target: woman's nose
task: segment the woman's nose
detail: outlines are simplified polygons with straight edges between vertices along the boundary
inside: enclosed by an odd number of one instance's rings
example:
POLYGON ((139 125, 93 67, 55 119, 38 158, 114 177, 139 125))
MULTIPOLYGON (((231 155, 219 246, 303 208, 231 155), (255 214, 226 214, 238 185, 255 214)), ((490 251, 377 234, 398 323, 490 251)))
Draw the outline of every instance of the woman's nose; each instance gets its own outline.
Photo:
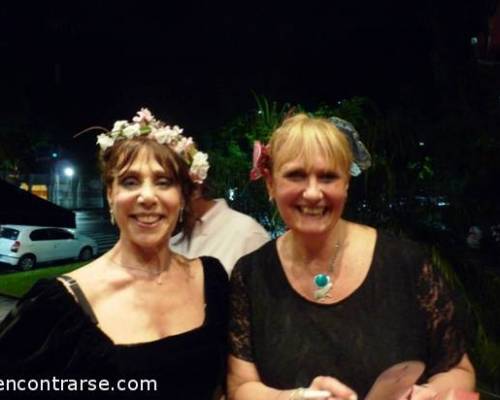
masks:
POLYGON ((306 200, 315 201, 322 199, 323 195, 323 193, 319 184, 318 183, 317 179, 313 178, 312 178, 308 180, 307 185, 303 193, 303 196, 306 200))
POLYGON ((155 192, 154 190, 154 186, 148 182, 144 182, 141 187, 138 199, 138 202, 146 206, 153 204, 156 200, 155 192))

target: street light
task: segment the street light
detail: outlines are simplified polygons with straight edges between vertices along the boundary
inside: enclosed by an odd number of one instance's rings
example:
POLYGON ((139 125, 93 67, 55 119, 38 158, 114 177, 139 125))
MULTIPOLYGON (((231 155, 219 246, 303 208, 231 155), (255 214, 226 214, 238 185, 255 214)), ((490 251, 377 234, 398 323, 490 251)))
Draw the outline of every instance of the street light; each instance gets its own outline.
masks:
POLYGON ((72 177, 74 176, 74 169, 71 167, 65 167, 63 171, 64 175, 71 178, 72 177))
POLYGON ((62 171, 64 175, 67 179, 66 184, 69 189, 69 193, 68 200, 70 200, 70 203, 69 208, 74 208, 75 206, 75 195, 73 185, 73 178, 75 174, 75 169, 70 165, 66 164, 65 168, 64 166, 62 170, 62 171))

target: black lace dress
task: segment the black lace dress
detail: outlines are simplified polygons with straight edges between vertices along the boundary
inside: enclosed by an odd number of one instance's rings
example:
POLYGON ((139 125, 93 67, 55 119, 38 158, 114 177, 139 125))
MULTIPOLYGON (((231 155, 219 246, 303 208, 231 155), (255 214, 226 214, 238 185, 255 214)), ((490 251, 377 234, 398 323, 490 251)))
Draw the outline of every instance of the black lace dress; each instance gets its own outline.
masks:
POLYGON ((24 392, 2 391, 0 398, 28 398, 71 399, 75 398, 192 399, 211 399, 216 386, 224 381, 227 335, 228 278, 224 269, 217 259, 202 256, 206 308, 204 322, 201 327, 182 333, 150 342, 127 345, 116 345, 92 320, 92 315, 82 307, 82 301, 76 302, 61 283, 56 279, 39 281, 0 325, 0 379, 14 378, 28 380, 36 377, 66 379, 84 378, 93 379, 107 379, 114 390, 94 390, 88 385, 82 390, 74 390, 74 386, 66 385, 64 390, 24 392), (132 380, 130 387, 125 387, 126 391, 118 391, 118 379, 132 380), (145 381, 139 379, 156 379, 156 390, 145 381))
POLYGON ((465 352, 465 340, 454 302, 441 277, 430 263, 426 252, 413 242, 400 240, 379 232, 372 262, 367 276, 361 286, 345 299, 330 305, 314 303, 304 298, 291 287, 283 271, 276 248, 275 240, 239 260, 231 276, 231 290, 230 351, 235 357, 255 363, 263 384, 280 389, 287 389, 309 385, 313 378, 320 375, 330 375, 350 386, 361 396, 365 395, 378 375, 387 368, 401 361, 422 360, 427 366, 424 378, 446 370, 458 363, 465 352))

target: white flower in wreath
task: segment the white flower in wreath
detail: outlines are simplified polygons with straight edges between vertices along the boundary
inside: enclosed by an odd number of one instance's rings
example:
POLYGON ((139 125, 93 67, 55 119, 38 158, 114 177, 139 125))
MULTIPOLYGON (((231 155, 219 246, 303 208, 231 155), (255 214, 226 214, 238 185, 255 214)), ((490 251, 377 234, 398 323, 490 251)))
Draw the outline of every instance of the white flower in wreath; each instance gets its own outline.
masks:
POLYGON ((119 120, 114 123, 111 134, 114 137, 118 136, 123 128, 128 125, 128 121, 124 120, 119 120))
POLYGON ((152 137, 160 144, 164 144, 169 142, 168 141, 171 135, 169 131, 168 127, 162 127, 155 130, 151 133, 152 137))
POLYGON ((179 135, 183 133, 184 129, 180 128, 178 125, 174 125, 172 129, 178 134, 176 135, 179 135))
POLYGON ((192 177, 194 182, 198 183, 202 183, 206 179, 209 167, 208 158, 208 154, 198 151, 193 158, 192 164, 190 168, 190 173, 192 177))
POLYGON ((172 128, 168 125, 163 128, 165 131, 166 138, 164 143, 170 144, 168 145, 174 144, 180 140, 179 136, 180 136, 179 130, 177 129, 172 128))
POLYGON ((183 137, 175 144, 174 149, 174 151, 179 154, 181 154, 185 152, 188 148, 194 144, 192 137, 183 137))
POLYGON ((131 139, 139 135, 140 133, 140 125, 138 124, 133 124, 129 125, 122 130, 123 134, 127 139, 131 139))
POLYGON ((97 136, 97 143, 100 147, 102 151, 105 151, 108 147, 112 147, 114 144, 114 139, 108 135, 104 133, 97 136))

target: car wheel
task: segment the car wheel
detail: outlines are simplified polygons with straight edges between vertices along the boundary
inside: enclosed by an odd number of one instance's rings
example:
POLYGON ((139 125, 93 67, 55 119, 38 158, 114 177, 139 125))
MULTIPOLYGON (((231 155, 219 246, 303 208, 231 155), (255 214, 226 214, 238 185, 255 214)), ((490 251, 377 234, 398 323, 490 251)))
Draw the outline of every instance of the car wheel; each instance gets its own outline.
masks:
POLYGON ((36 257, 33 255, 27 254, 29 255, 23 255, 20 259, 18 263, 18 267, 23 271, 27 271, 32 269, 36 264, 36 257))
POLYGON ((93 252, 92 248, 88 247, 84 247, 80 252, 79 256, 79 260, 84 261, 90 260, 93 256, 93 252))

